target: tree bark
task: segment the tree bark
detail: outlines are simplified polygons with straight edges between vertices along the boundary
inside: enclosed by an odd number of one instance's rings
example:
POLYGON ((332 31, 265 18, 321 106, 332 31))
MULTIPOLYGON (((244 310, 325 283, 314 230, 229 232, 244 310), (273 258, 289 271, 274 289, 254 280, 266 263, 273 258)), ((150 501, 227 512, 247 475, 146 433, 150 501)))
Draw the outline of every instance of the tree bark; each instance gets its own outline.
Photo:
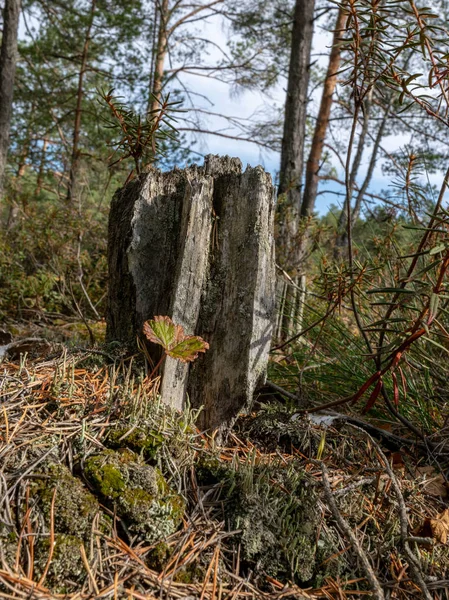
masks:
POLYGON ((18 34, 18 29, 21 6, 21 0, 6 0, 3 15, 3 27, 2 42, 0 52, 0 199, 3 194, 4 181, 9 143, 13 101, 14 82, 15 78, 17 60, 18 34))
POLYGON ((301 191, 304 156, 304 144, 311 47, 313 34, 313 21, 315 0, 296 0, 293 25, 291 51, 281 153, 280 176, 278 192, 279 196, 276 215, 277 233, 276 247, 278 264, 288 271, 298 268, 297 235, 298 231, 301 201, 301 191))
POLYGON ((304 195, 301 205, 300 217, 306 218, 312 215, 314 208, 318 189, 320 165, 322 158, 324 143, 329 123, 334 91, 337 83, 337 73, 340 67, 341 58, 340 41, 347 17, 347 13, 340 7, 337 17, 327 71, 326 78, 324 82, 323 92, 315 126, 312 143, 306 167, 306 175, 304 195))
POLYGON ((96 0, 91 0, 90 15, 82 50, 80 70, 78 76, 77 99, 76 104, 72 148, 68 187, 67 192, 67 201, 73 200, 76 185, 78 176, 79 164, 79 145, 81 129, 82 109, 82 105, 84 94, 84 79, 87 68, 88 60, 88 55, 91 38, 91 34, 96 6, 96 0))

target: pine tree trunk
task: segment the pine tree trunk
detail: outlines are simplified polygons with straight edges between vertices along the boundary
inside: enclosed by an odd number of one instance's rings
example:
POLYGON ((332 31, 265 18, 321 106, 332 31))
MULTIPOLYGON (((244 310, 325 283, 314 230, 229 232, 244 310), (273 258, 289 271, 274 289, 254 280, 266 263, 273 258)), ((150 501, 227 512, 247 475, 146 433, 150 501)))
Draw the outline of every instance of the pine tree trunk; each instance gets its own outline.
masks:
POLYGON ((319 178, 319 171, 322 158, 324 143, 328 127, 334 91, 337 83, 337 73, 340 67, 341 58, 340 41, 347 17, 347 13, 340 7, 338 14, 334 32, 332 46, 318 114, 315 126, 314 134, 310 151, 306 167, 306 177, 304 195, 301 205, 301 211, 300 215, 303 219, 309 217, 313 212, 317 194, 319 178))
POLYGON ((281 153, 280 178, 278 193, 279 197, 276 214, 276 241, 277 261, 281 267, 290 272, 294 269, 298 269, 297 238, 299 222, 301 199, 301 191, 304 156, 304 145, 311 47, 313 32, 314 0, 296 0, 295 6, 287 93, 285 108, 284 127, 281 153))
POLYGON ((2 198, 7 157, 9 146, 10 128, 11 124, 14 86, 17 59, 18 29, 21 6, 21 0, 6 0, 3 15, 3 28, 2 41, 0 53, 0 198, 2 198))
POLYGON ((149 104, 151 112, 157 111, 160 105, 165 61, 168 47, 167 42, 168 6, 168 0, 162 0, 159 8, 158 33, 155 59, 154 64, 154 71, 149 104))

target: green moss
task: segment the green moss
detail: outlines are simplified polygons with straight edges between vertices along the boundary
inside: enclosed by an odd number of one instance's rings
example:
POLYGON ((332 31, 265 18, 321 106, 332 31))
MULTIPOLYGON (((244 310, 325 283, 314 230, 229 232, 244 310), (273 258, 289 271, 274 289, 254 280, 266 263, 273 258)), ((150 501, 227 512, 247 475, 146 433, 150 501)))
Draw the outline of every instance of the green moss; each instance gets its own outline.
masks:
POLYGON ((226 464, 220 461, 217 457, 210 455, 203 455, 195 465, 195 472, 199 485, 206 486, 214 485, 219 483, 227 485, 232 485, 232 482, 235 477, 235 470, 231 468, 226 464))
POLYGON ((169 546, 164 542, 160 542, 151 550, 150 550, 146 556, 146 564, 150 569, 158 571, 162 571, 164 567, 167 563, 172 553, 169 546))
POLYGON ((203 582, 204 580, 206 569, 200 565, 196 562, 194 562, 189 564, 177 571, 174 575, 173 580, 178 583, 191 584, 203 582))
POLYGON ((185 509, 184 499, 170 489, 161 472, 157 469, 142 463, 141 458, 129 450, 118 452, 106 450, 87 459, 85 465, 85 476, 101 496, 112 503, 118 515, 125 521, 130 532, 139 534, 151 543, 163 539, 174 532, 181 522, 185 509))
POLYGON ((17 542, 18 538, 17 534, 15 531, 11 531, 6 537, 6 538, 8 542, 13 543, 17 542))
POLYGON ((110 431, 108 436, 107 443, 108 447, 115 449, 124 447, 128 448, 144 457, 147 460, 153 460, 158 450, 162 445, 164 441, 163 435, 159 432, 150 428, 138 427, 133 428, 128 426, 126 427, 119 427, 110 431))
POLYGON ((3 559, 8 566, 11 567, 14 565, 16 559, 17 547, 18 536, 15 531, 11 531, 4 525, 0 522, 0 542, 1 554, 3 559))
POLYGON ((313 583, 314 587, 321 587, 325 582, 326 578, 332 577, 335 581, 345 574, 347 577, 348 558, 347 554, 339 552, 340 548, 338 536, 333 528, 326 527, 321 529, 320 534, 320 538, 317 545, 316 563, 320 566, 314 576, 313 583))
POLYGON ((186 507, 184 499, 178 494, 171 493, 166 499, 166 500, 170 505, 171 510, 172 518, 176 523, 180 524, 183 516, 185 512, 186 507))
POLYGON ((107 458, 101 454, 88 458, 85 464, 85 474, 87 478, 97 492, 106 498, 113 500, 118 497, 126 487, 126 483, 121 470, 117 465, 106 462, 107 458))
POLYGON ((317 528, 319 519, 316 496, 307 483, 304 473, 299 468, 277 464, 269 466, 229 465, 222 463, 215 457, 202 458, 196 472, 199 485, 219 485, 228 528, 241 531, 236 540, 241 546, 241 557, 252 570, 286 580, 309 581, 315 573, 317 528))

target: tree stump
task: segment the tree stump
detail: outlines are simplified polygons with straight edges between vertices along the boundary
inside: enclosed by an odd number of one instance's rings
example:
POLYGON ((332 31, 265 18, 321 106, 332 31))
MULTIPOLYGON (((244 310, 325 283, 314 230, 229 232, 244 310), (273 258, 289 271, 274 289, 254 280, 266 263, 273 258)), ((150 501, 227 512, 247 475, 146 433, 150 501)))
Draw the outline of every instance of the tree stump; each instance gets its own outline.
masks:
MULTIPOLYGON (((153 169, 137 178, 115 194, 111 206, 108 241, 109 283, 107 326, 107 341, 117 340, 134 348, 145 321, 157 315, 169 316, 189 334, 201 335, 211 348, 193 363, 187 365, 168 357, 164 365, 160 391, 163 401, 179 409, 183 408, 187 400, 193 408, 203 407, 198 425, 205 429, 228 428, 239 412, 251 404, 254 391, 264 381, 275 317, 275 278, 273 230, 274 192, 270 176, 260 167, 243 169, 240 160, 227 157, 207 156, 203 167, 194 166, 165 173, 153 169)), ((153 359, 157 361, 159 349, 153 345, 148 349, 153 359)))

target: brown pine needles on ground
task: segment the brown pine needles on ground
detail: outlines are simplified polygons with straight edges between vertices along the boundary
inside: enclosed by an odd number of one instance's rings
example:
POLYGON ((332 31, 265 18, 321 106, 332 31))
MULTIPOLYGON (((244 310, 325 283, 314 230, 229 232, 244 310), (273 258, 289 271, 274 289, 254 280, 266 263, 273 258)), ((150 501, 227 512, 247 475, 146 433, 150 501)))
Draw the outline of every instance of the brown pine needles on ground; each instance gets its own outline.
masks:
MULTIPOLYGON (((3 362, 0 367, 0 598, 19 598, 85 600, 92 598, 235 600, 252 599, 342 599, 370 597, 402 600, 427 597, 438 599, 448 598, 449 574, 449 547, 431 526, 447 508, 447 488, 438 473, 430 471, 430 483, 416 469, 416 458, 407 452, 390 454, 385 465, 379 445, 364 433, 343 427, 340 431, 313 424, 307 417, 294 420, 296 434, 288 437, 292 422, 284 427, 288 442, 279 438, 276 447, 265 448, 260 438, 249 439, 247 424, 258 418, 249 415, 229 438, 227 447, 217 448, 213 441, 192 428, 192 415, 173 415, 157 398, 157 380, 139 379, 131 361, 119 360, 114 366, 88 364, 99 360, 87 352, 69 353, 65 348, 54 358, 3 362), (135 535, 123 535, 126 526, 112 508, 99 503, 100 512, 109 518, 107 527, 98 513, 93 520, 88 538, 73 551, 79 566, 76 582, 67 581, 67 590, 55 590, 55 537, 59 518, 56 486, 50 493, 45 524, 33 501, 32 484, 43 477, 41 467, 50 455, 57 458, 84 484, 82 469, 83 458, 102 448, 110 430, 124 420, 136 423, 150 412, 156 416, 158 431, 170 448, 162 446, 171 485, 183 494, 188 504, 180 528, 165 540, 163 558, 158 562, 154 557, 161 543, 151 544, 135 535), (322 577, 319 585, 301 587, 262 572, 254 572, 243 560, 240 531, 229 529, 223 506, 226 501, 220 483, 199 486, 197 479, 198 465, 206 456, 234 469, 270 466, 280 471, 293 465, 302 470, 304 484, 317 494, 317 509, 321 518, 317 531, 317 545, 324 533, 335 540, 335 554, 327 556, 317 571, 340 560, 341 569, 322 577), (371 587, 363 563, 369 564, 377 591, 371 587), (44 557, 37 545, 47 538, 44 557), (195 574, 188 582, 185 575, 190 571, 195 574), (409 551, 417 562, 411 567, 409 551)), ((283 488, 273 477, 271 484, 283 488)))

